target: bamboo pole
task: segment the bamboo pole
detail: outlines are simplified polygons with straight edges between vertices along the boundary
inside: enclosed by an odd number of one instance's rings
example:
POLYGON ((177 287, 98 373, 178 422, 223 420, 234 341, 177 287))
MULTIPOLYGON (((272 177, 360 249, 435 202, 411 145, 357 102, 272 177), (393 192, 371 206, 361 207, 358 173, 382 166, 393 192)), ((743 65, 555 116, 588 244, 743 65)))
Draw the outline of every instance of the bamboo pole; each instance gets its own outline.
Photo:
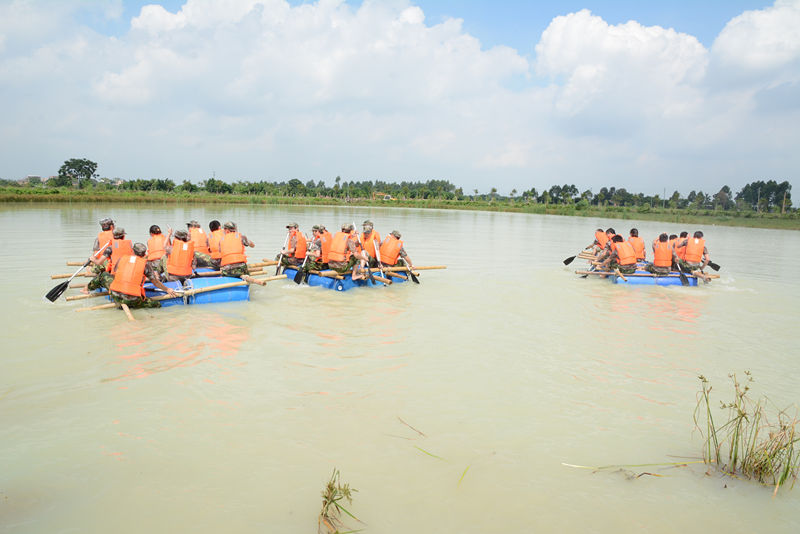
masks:
MULTIPOLYGON (((59 279, 70 278, 72 275, 72 273, 68 273, 64 274, 59 274, 51 275, 51 279, 59 279)), ((88 272, 84 272, 76 275, 78 277, 94 277, 95 275, 94 273, 88 272)))
POLYGON ((265 286, 267 282, 264 280, 260 280, 252 277, 248 275, 241 275, 240 278, 245 281, 249 283, 259 284, 257 285, 265 286))
POLYGON ((389 272, 385 273, 391 277, 399 278, 404 280, 408 280, 408 277, 398 272, 394 272, 389 271, 389 272))
POLYGON ((73 283, 68 286, 71 289, 79 289, 88 288, 88 284, 77 283, 73 283))
MULTIPOLYGON (((677 274, 655 275, 651 273, 635 273, 631 274, 626 274, 625 277, 643 277, 666 278, 677 278, 681 276, 677 274)), ((587 275, 585 274, 594 275, 616 275, 616 272, 610 271, 575 271, 575 274, 587 275)), ((721 276, 717 274, 707 274, 706 276, 713 279, 717 279, 721 276)), ((687 277, 697 278, 694 274, 686 274, 687 277)))
POLYGON ((74 310, 77 312, 83 312, 103 309, 117 308, 117 303, 110 303, 83 308, 78 308, 74 310))
POLYGON ((129 321, 134 322, 135 322, 135 319, 132 314, 127 304, 123 303, 122 302, 121 307, 125 313, 129 321))
POLYGON ((373 275, 373 278, 378 281, 382 282, 385 284, 390 285, 394 282, 393 281, 389 279, 379 275, 373 275))
POLYGON ((107 291, 103 291, 101 292, 95 292, 86 294, 71 296, 66 297, 66 301, 72 301, 96 298, 106 296, 110 293, 107 291))

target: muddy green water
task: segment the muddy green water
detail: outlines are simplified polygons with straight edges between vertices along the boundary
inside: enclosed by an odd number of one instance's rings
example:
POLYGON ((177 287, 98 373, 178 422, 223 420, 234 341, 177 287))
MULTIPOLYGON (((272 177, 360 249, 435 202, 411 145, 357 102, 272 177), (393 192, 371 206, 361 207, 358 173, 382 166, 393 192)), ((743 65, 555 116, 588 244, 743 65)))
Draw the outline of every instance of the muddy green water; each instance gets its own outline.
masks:
MULTIPOLYGON (((721 278, 704 287, 627 287, 575 276, 579 261, 566 268, 561 261, 588 244, 597 225, 627 233, 633 222, 515 214, 397 209, 129 206, 68 205, 2 206, 2 355, 0 359, 0 532, 315 532, 322 488, 334 467, 358 492, 349 509, 366 524, 347 523, 366 532, 800 532, 800 488, 773 493, 755 483, 723 477, 701 466, 630 468, 660 475, 630 479, 623 471, 594 472, 562 465, 642 464, 696 459, 702 446, 692 420, 700 372, 711 379, 717 400, 731 398, 727 374, 753 371, 755 394, 766 393, 781 408, 800 402, 798 345, 800 232, 704 227, 713 260, 722 265, 721 278), (188 220, 234 219, 257 246, 248 250, 251 261, 274 256, 284 240, 286 222, 297 221, 306 232, 318 221, 333 229, 345 221, 372 219, 381 235, 398 228, 416 265, 447 264, 448 270, 423 272, 420 283, 338 293, 282 281, 251 289, 251 301, 135 312, 135 324, 113 309, 75 314, 74 309, 91 304, 42 301, 42 296, 57 283, 49 274, 73 271, 63 261, 85 259, 103 216, 113 216, 134 240, 145 240, 149 224, 182 228, 188 220)), ((662 223, 634 222, 647 242, 660 231, 696 230, 662 223)))

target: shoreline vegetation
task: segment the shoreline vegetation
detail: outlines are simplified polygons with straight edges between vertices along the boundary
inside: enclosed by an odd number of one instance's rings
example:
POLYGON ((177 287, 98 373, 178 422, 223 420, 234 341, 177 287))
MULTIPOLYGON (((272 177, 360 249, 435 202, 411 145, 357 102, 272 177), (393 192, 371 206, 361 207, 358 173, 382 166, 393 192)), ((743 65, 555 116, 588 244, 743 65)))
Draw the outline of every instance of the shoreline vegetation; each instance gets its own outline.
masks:
POLYGON ((35 188, 21 186, 0 187, 0 203, 73 203, 88 202, 170 204, 244 204, 274 206, 340 206, 470 210, 613 219, 655 221, 682 224, 716 225, 772 229, 800 230, 800 217, 795 209, 785 213, 747 209, 712 209, 660 207, 643 204, 636 206, 593 205, 579 202, 562 204, 534 202, 523 198, 488 198, 484 195, 460 198, 385 198, 341 197, 316 195, 244 194, 201 191, 124 191, 113 189, 75 189, 59 187, 35 188))

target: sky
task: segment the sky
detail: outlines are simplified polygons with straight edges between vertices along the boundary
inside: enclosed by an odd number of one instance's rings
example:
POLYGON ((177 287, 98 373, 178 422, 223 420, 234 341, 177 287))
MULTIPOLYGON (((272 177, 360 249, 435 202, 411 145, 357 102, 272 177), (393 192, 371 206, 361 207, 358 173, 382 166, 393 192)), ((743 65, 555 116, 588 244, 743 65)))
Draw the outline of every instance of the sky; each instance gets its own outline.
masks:
POLYGON ((157 3, 111 0, 0 0, 0 179, 55 175, 65 159, 85 157, 97 162, 100 177, 143 178, 250 180, 354 180, 421 181, 444 178, 468 191, 497 189, 502 194, 573 183, 581 190, 613 186, 647 194, 700 191, 713 194, 726 184, 736 191, 753 180, 800 181, 800 0, 671 2, 604 0, 564 1, 346 0, 167 0, 157 3))

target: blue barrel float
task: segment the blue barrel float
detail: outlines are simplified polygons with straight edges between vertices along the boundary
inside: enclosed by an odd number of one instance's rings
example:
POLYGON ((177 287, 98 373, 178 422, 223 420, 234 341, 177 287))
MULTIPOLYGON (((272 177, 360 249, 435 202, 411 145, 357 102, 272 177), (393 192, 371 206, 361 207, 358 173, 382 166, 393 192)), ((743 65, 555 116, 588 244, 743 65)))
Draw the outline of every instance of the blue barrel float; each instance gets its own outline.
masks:
MULTIPOLYGON (((146 296, 150 298, 155 297, 163 297, 166 293, 154 287, 152 283, 148 282, 144 286, 146 296)), ((174 305, 184 305, 184 300, 182 296, 179 296, 174 298, 160 300, 162 308, 174 305)), ((176 282, 164 282, 164 285, 176 291, 183 291, 183 287, 180 282, 174 281, 176 282)))
MULTIPOLYGON (((198 304, 243 301, 249 300, 249 285, 245 284, 239 286, 229 287, 188 296, 188 304, 198 304)), ((207 277, 188 279, 185 283, 185 290, 208 288, 230 283, 239 282, 243 282, 240 278, 219 276, 221 277, 207 277)))
MULTIPOLYGON (((352 280, 352 277, 348 274, 341 280, 331 277, 327 277, 314 274, 310 274, 307 282, 309 286, 316 286, 339 291, 345 291, 357 287, 383 287, 384 284, 378 281, 373 285, 368 279, 364 280, 352 280)), ((286 268, 284 272, 289 280, 293 280, 298 270, 291 268, 286 268)), ((392 278, 393 284, 405 282, 400 278, 392 278)))
MULTIPOLYGON (((674 276, 655 276, 647 271, 638 271, 637 269, 636 274, 644 274, 649 276, 639 276, 623 275, 628 280, 623 280, 620 276, 614 275, 609 277, 613 283, 619 284, 638 285, 658 285, 662 286, 673 285, 683 285, 677 272, 669 273, 674 276)), ((692 276, 687 276, 688 286, 698 286, 698 279, 692 276)))

